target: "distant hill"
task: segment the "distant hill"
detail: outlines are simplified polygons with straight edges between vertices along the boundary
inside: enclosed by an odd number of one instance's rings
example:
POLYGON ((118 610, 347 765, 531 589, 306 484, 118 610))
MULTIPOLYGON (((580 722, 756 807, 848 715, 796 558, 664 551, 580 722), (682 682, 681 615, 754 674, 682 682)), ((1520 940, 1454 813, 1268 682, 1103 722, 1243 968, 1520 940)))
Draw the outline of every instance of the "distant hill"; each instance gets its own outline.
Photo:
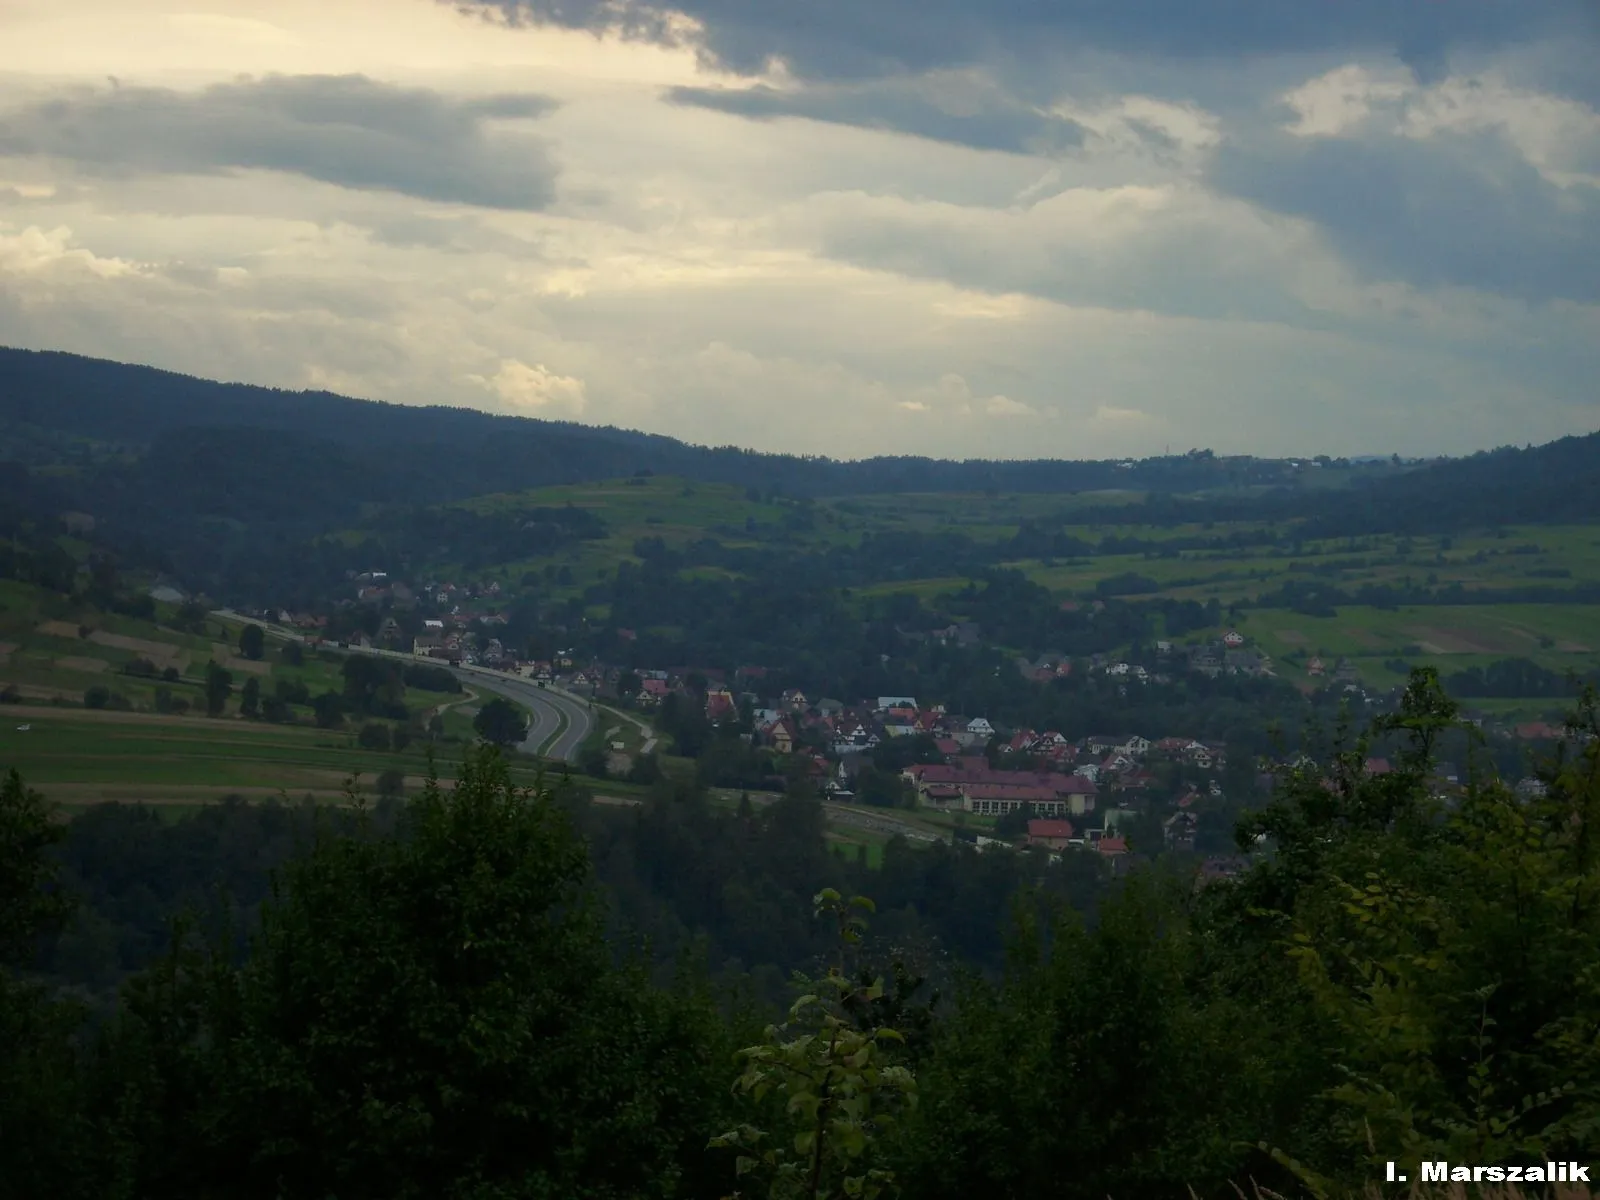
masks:
POLYGON ((427 536, 440 545, 496 545, 587 536, 580 521, 538 516, 539 532, 481 522, 470 531, 424 509, 487 494, 656 474, 796 498, 905 493, 1086 495, 1053 523, 1296 522, 1307 537, 1383 532, 1439 532, 1472 526, 1593 520, 1600 511, 1600 434, 1418 466, 1217 456, 1208 451, 1130 461, 1002 461, 883 457, 852 462, 701 446, 636 431, 490 414, 460 407, 403 405, 202 380, 164 371, 59 353, 0 349, 0 536, 13 536, 32 520, 37 572, 58 569, 42 537, 64 510, 95 517, 95 542, 114 548, 122 563, 176 573, 194 586, 240 596, 255 594, 288 572, 310 578, 343 573, 343 545, 326 537, 384 516, 395 546, 427 536), (1115 491, 1117 504, 1091 508, 1094 493, 1115 491))
MULTIPOLYGON (((697 446, 668 437, 612 428, 498 415, 457 407, 403 405, 202 380, 165 371, 66 354, 0 348, 0 455, 34 463, 101 459, 147 460, 146 470, 175 485, 172 468, 181 465, 193 491, 215 474, 237 481, 239 471, 260 473, 265 452, 278 470, 284 458, 304 459, 308 468, 289 477, 307 478, 332 472, 348 502, 440 501, 489 492, 621 477, 642 471, 813 496, 898 492, 1065 492, 1113 489, 1192 491, 1219 486, 1265 485, 1283 480, 1284 465, 1269 460, 1162 457, 1137 462, 1052 460, 1008 461, 882 457, 853 462, 697 446), (235 431, 232 438, 197 434, 200 429, 235 431)), ((320 507, 330 499, 320 482, 305 507, 320 507)), ((140 472, 136 467, 123 481, 136 489, 140 472)), ((243 515, 224 507, 217 515, 243 515)))
POLYGON ((1569 437, 1527 449, 1506 448, 1441 462, 1318 498, 1300 497, 1294 507, 1307 518, 1304 534, 1311 537, 1381 532, 1419 533, 1480 526, 1557 522, 1586 522, 1600 519, 1600 433, 1569 437))

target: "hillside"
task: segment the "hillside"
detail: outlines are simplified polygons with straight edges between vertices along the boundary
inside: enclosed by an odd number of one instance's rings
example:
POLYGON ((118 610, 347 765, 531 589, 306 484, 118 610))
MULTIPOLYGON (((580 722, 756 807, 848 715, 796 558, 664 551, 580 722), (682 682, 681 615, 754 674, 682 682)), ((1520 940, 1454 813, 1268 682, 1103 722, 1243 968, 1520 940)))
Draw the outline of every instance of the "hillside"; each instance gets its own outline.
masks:
POLYGON ((261 433, 273 460, 307 456, 295 478, 314 479, 319 469, 340 469, 349 501, 438 500, 470 495, 650 472, 812 496, 902 492, 1065 492, 1120 488, 1184 491, 1292 482, 1294 473, 1281 461, 1170 456, 1136 462, 1043 460, 1025 462, 882 457, 853 462, 695 446, 664 436, 439 406, 420 407, 208 381, 148 368, 58 353, 0 348, 0 457, 76 466, 150 463, 149 468, 109 476, 134 492, 173 477, 156 466, 178 466, 220 479, 228 466, 260 472, 261 433), (231 436, 210 435, 194 443, 199 430, 232 431, 231 436))
MULTIPOLYGON (((0 350, 0 534, 0 575, 68 591, 87 557, 103 558, 149 582, 159 576, 237 607, 339 614, 349 629, 372 627, 392 607, 408 635, 423 613, 416 600, 432 581, 494 586, 510 643, 531 654, 536 634, 615 661, 772 665, 827 693, 885 675, 870 664, 886 655, 912 669, 918 637, 958 621, 980 626, 984 643, 1009 656, 1122 653, 1160 638, 1213 635, 1240 624, 1286 679, 1316 686, 1313 660, 1348 660, 1367 683, 1390 688, 1421 662, 1451 674, 1524 659, 1555 675, 1596 669, 1600 635, 1592 616, 1600 591, 1600 543, 1589 523, 1600 509, 1600 435, 1422 465, 1222 458, 1205 451, 1136 463, 867 461, 853 463, 710 449, 634 432, 217 383, 69 355, 0 350), (358 573, 378 570, 403 588, 355 611, 358 573), (1106 620, 1070 606, 1110 604, 1106 620)), ((1558 688, 1518 666, 1516 699, 1538 699, 1558 688)))

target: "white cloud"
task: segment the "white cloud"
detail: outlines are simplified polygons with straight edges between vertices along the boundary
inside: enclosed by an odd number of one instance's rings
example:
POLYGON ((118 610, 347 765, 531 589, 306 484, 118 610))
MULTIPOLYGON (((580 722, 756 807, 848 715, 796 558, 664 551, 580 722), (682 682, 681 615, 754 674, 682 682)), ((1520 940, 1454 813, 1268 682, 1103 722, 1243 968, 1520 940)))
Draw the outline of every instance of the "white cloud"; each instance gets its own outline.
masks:
POLYGON ((1374 71, 1357 64, 1347 64, 1308 81, 1284 94, 1282 100, 1298 114, 1297 120, 1286 129, 1300 137, 1341 136, 1358 128, 1372 115, 1375 106, 1388 105, 1403 98, 1414 89, 1408 71, 1397 66, 1385 72, 1374 71))
POLYGON ((588 404, 584 380, 556 374, 541 364, 530 365, 515 359, 507 359, 501 363, 498 371, 491 378, 472 374, 468 379, 482 385, 499 397, 509 409, 526 415, 578 417, 588 404))
POLYGON ((1498 81, 1492 63, 1424 86, 1391 62, 1288 58, 1169 71, 1161 62, 1038 63, 1025 85, 982 64, 929 79, 967 88, 932 97, 957 117, 1015 100, 1083 126, 1084 140, 1030 158, 823 121, 758 121, 661 100, 662 86, 737 87, 741 81, 698 65, 693 54, 544 29, 498 30, 422 0, 185 0, 175 29, 161 0, 0 0, 0 41, 35 73, 0 75, 0 109, 40 106, 70 87, 105 89, 105 75, 186 95, 237 76, 364 73, 385 88, 425 89, 448 103, 531 89, 561 102, 537 127, 559 172, 552 204, 538 212, 473 209, 446 197, 348 189, 287 172, 131 176, 32 157, 1 158, 0 251, 0 341, 143 361, 214 377, 620 424, 707 442, 833 455, 1131 456, 1174 445, 1268 452, 1456 451, 1594 428, 1600 306, 1521 298, 1425 278, 1370 279, 1319 224, 1220 193, 1210 171, 1230 146, 1269 142, 1305 151, 1341 139, 1410 137, 1418 150, 1468 134, 1505 140, 1576 197, 1596 167, 1592 109, 1498 81), (1286 99, 1293 139, 1277 126, 1272 100, 1286 99))
POLYGON ((1284 94, 1282 100, 1297 112, 1297 120, 1284 128, 1299 137, 1347 137, 1375 131, 1423 141, 1444 134, 1494 133, 1503 137, 1548 180, 1562 187, 1580 183, 1600 187, 1600 113, 1578 100, 1513 86, 1497 71, 1448 76, 1428 86, 1418 85, 1405 68, 1373 69, 1350 63, 1310 80, 1284 94))
POLYGON ((73 245, 73 231, 64 225, 47 230, 33 224, 13 234, 8 226, 0 222, 0 271, 37 275, 60 270, 77 270, 104 279, 136 274, 139 269, 138 265, 119 258, 101 257, 87 249, 73 245))
POLYGON ((984 402, 985 411, 992 416, 1039 416, 1039 411, 1030 405, 1003 395, 993 395, 984 402))

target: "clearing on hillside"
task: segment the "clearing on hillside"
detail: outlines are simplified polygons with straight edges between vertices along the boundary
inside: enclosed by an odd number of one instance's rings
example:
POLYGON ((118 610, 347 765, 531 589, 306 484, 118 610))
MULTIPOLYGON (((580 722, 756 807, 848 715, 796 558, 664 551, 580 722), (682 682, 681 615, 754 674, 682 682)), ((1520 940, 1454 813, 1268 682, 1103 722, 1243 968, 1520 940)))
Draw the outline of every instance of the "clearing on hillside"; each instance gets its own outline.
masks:
POLYGON ((101 673, 108 669, 110 664, 103 659, 75 656, 67 656, 55 660, 55 666, 65 669, 89 673, 101 673))
POLYGON ((1406 628, 1405 632, 1417 637, 1425 652, 1435 654, 1481 654, 1486 655, 1514 653, 1519 647, 1516 640, 1503 634, 1496 636, 1488 631, 1436 626, 1414 626, 1406 628))
POLYGON ((182 649, 174 644, 96 630, 89 635, 89 641, 112 648, 127 650, 153 661, 158 666, 167 665, 162 661, 177 657, 182 649))

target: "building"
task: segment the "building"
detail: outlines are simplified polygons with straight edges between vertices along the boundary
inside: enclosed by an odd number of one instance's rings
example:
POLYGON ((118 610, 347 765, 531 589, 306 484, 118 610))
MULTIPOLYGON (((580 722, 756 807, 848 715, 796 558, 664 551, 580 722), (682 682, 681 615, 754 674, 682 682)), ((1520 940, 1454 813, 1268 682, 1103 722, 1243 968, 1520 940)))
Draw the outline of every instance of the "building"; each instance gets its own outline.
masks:
POLYGON ((975 815, 1002 816, 1028 805, 1037 816, 1057 818, 1083 815, 1094 810, 1099 793, 1095 783, 1081 776, 1044 772, 995 770, 980 761, 964 765, 916 764, 901 773, 915 787, 919 803, 938 809, 960 808, 975 815))
POLYGON ((1043 819, 1038 818, 1028 821, 1027 844, 1031 846, 1042 846, 1051 850, 1060 850, 1071 844, 1074 837, 1074 829, 1070 821, 1057 819, 1043 819))

